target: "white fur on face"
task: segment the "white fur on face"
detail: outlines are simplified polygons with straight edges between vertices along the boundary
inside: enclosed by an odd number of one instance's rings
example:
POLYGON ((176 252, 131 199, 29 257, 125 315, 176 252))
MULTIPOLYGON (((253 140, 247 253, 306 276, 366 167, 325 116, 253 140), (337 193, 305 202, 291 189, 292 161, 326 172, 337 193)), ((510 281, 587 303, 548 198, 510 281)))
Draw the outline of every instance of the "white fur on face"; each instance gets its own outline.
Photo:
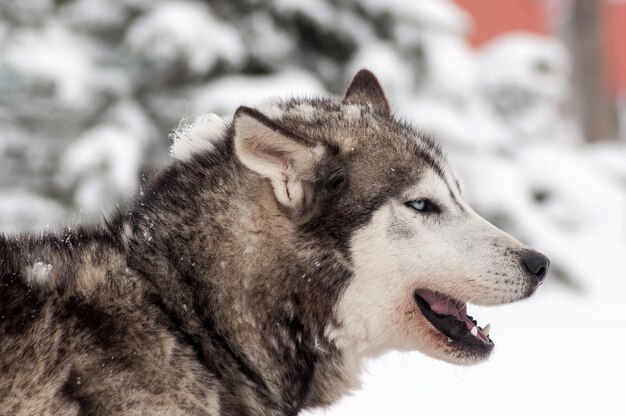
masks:
POLYGON ((419 350, 433 357, 460 364, 466 364, 480 360, 458 351, 423 317, 414 300, 414 294, 417 289, 430 289, 468 303, 491 305, 512 302, 526 297, 531 281, 523 269, 518 252, 526 248, 523 244, 484 220, 463 202, 455 186, 448 186, 453 175, 447 174, 445 183, 435 172, 427 171, 420 182, 406 191, 403 199, 389 201, 375 212, 369 223, 353 235, 351 247, 354 264, 354 276, 337 307, 337 317, 341 325, 335 336, 336 346, 347 353, 365 357, 375 356, 390 350, 419 350), (429 199, 442 208, 442 214, 419 213, 403 204, 414 199, 429 199))

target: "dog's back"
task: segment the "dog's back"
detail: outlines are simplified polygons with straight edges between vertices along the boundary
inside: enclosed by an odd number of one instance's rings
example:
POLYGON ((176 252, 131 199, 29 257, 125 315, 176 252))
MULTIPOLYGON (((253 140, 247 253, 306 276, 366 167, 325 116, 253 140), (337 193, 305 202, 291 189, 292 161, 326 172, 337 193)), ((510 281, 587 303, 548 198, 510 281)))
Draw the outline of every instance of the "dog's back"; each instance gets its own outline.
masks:
POLYGON ((193 350, 180 342, 181 335, 176 332, 175 325, 162 311, 146 283, 127 269, 122 244, 107 230, 69 229, 58 235, 46 235, 39 237, 0 237, 0 380, 0 414, 124 414, 130 408, 138 405, 148 413, 155 412, 173 414, 211 413, 211 406, 216 407, 215 383, 198 362, 193 350), (168 390, 167 396, 160 396, 164 389, 168 390))

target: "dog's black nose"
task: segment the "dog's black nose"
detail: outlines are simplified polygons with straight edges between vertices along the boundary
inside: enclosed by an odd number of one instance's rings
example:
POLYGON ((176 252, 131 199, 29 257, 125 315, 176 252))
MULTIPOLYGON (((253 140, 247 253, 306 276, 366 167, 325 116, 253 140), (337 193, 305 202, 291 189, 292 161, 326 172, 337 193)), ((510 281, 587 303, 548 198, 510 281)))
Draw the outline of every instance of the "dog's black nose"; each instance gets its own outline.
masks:
POLYGON ((539 283, 542 283, 547 273, 550 263, 549 259, 544 255, 538 252, 529 250, 523 254, 522 262, 527 271, 531 274, 537 278, 539 283))

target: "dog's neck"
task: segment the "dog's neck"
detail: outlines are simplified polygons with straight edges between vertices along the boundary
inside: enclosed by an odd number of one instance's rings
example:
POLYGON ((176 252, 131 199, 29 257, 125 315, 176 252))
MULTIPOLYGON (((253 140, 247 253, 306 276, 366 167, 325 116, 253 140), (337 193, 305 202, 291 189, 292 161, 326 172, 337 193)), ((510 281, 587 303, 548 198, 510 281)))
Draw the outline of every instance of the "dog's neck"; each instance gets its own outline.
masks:
POLYGON ((220 159, 204 160, 200 157, 185 166, 174 165, 160 174, 145 191, 146 198, 140 201, 130 215, 132 235, 127 245, 129 266, 143 274, 154 286, 163 310, 179 324, 186 338, 192 341, 205 366, 225 383, 224 403, 234 409, 232 414, 296 414, 301 408, 331 404, 354 386, 355 368, 348 372, 341 353, 329 338, 329 328, 335 328, 333 305, 342 291, 340 285, 348 281, 350 274, 347 262, 325 247, 330 244, 305 242, 298 239, 295 227, 280 209, 268 182, 240 165, 226 147, 220 159), (179 192, 168 192, 173 187, 187 188, 188 200, 172 200, 179 192), (200 169, 212 163, 225 164, 219 169, 200 169))

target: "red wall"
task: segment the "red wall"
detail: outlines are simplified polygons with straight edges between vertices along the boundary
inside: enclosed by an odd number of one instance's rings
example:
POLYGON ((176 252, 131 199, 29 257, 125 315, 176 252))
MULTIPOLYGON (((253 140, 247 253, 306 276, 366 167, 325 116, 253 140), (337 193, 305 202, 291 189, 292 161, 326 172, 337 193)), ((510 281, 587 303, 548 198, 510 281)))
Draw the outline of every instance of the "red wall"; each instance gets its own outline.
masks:
POLYGON ((472 16, 474 23, 473 31, 469 35, 469 42, 476 46, 484 43, 496 36, 511 31, 525 31, 542 34, 548 34, 548 25, 546 13, 541 1, 535 0, 456 0, 456 2, 472 16))
MULTIPOLYGON (((525 31, 540 34, 551 34, 547 4, 548 0, 454 0, 471 15, 474 21, 474 29, 469 35, 469 40, 472 45, 478 46, 501 34, 512 31, 525 31)), ((626 1, 603 0, 603 52, 606 65, 607 77, 607 83, 615 93, 626 93, 626 1)), ((561 0, 566 6, 567 0, 561 0)))
POLYGON ((603 33, 604 37, 604 53, 607 70, 607 76, 610 87, 617 92, 626 93, 626 2, 605 1, 603 13, 604 21, 603 33))

